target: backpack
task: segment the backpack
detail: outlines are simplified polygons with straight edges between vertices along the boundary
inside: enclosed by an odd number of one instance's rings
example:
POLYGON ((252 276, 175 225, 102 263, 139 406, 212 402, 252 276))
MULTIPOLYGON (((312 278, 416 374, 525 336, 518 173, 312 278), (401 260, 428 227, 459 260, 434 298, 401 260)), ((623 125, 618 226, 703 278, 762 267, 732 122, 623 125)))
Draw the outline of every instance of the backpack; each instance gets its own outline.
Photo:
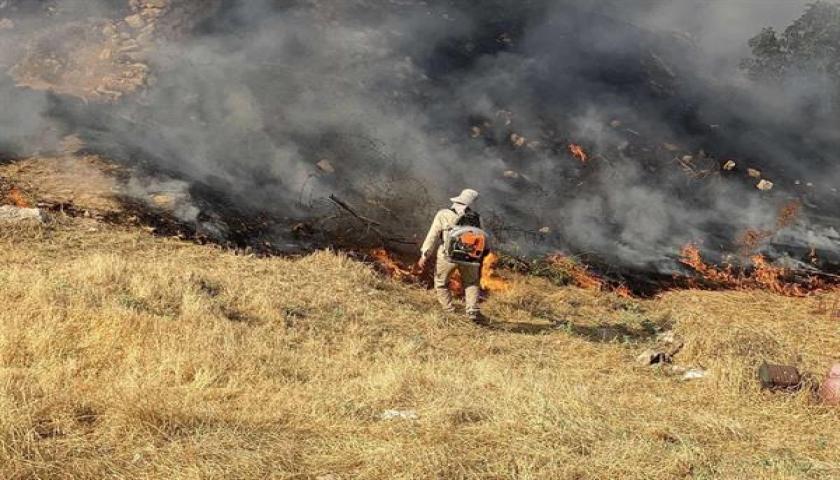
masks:
POLYGON ((480 264, 487 251, 487 234, 481 227, 480 217, 478 213, 468 209, 457 219, 453 228, 444 234, 444 256, 454 263, 465 264, 480 264))

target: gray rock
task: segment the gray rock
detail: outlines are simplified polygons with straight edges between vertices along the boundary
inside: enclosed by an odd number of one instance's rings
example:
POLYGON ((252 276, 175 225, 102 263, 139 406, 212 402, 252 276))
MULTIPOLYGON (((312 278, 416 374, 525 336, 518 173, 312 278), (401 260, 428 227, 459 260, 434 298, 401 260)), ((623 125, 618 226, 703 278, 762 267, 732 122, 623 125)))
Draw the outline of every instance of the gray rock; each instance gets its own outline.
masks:
POLYGON ((29 220, 33 220, 39 223, 43 223, 45 220, 45 214, 40 209, 34 208, 24 208, 8 205, 0 206, 0 222, 19 222, 29 220))

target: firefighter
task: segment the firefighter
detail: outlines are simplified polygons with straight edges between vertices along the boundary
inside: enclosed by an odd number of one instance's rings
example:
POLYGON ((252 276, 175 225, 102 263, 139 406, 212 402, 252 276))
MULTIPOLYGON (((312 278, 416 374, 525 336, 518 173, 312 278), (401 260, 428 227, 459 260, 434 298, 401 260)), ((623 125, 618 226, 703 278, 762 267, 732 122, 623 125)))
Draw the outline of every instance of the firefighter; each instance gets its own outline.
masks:
POLYGON ((451 198, 452 206, 437 212, 421 249, 421 255, 418 265, 421 270, 425 268, 431 258, 435 257, 434 289, 438 300, 445 312, 451 313, 455 312, 448 282, 455 269, 459 271, 465 291, 466 312, 471 321, 485 324, 486 320, 481 313, 479 305, 480 289, 480 273, 481 261, 487 253, 487 235, 482 229, 480 215, 471 208, 479 196, 477 191, 465 188, 458 197, 451 198))

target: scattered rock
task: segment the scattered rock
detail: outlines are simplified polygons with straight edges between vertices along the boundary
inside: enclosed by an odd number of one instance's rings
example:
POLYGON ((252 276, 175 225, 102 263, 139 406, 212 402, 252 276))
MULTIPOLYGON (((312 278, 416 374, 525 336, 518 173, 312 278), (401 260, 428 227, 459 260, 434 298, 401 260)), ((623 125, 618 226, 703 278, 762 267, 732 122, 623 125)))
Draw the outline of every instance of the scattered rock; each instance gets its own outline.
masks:
POLYGON ((726 171, 731 171, 736 167, 736 163, 732 160, 727 160, 724 164, 722 168, 726 171))
POLYGON ((380 420, 417 420, 419 416, 416 411, 412 410, 407 410, 403 411, 399 410, 386 410, 380 414, 380 420))
POLYGON ((678 145, 670 143, 663 143, 662 146, 664 149, 670 152, 676 152, 678 151, 682 149, 678 146, 678 145))
POLYGON ((503 172, 503 176, 506 178, 516 179, 520 178, 520 174, 519 173, 512 170, 505 170, 507 171, 503 172))
POLYGON ((471 129, 470 134, 471 138, 478 138, 482 133, 482 132, 481 128, 477 126, 472 126, 471 129))
POLYGON ((15 27, 15 23, 10 19, 6 18, 2 18, 1 20, 0 18, 0 30, 3 30, 12 29, 15 27))
POLYGON ((552 231, 551 230, 550 228, 546 226, 539 229, 539 232, 542 234, 548 234, 552 231))
POLYGON ((331 163, 327 159, 323 159, 316 163, 316 166, 322 171, 330 174, 335 173, 335 169, 331 163))
POLYGON ((510 137, 511 144, 516 147, 520 147, 524 146, 526 142, 526 138, 523 136, 513 133, 510 137))
POLYGON ((0 206, 0 222, 19 222, 27 220, 33 220, 39 223, 43 223, 45 220, 45 215, 40 209, 34 208, 23 208, 9 205, 0 206))
POLYGON ((766 180, 763 179, 759 181, 759 182, 756 186, 756 188, 762 191, 768 191, 772 190, 774 186, 773 182, 766 180))
POLYGON ((622 126, 622 122, 620 120, 616 119, 615 119, 610 122, 610 126, 614 128, 618 128, 622 126))
POLYGON ((748 176, 752 177, 753 178, 760 178, 762 173, 758 170, 752 168, 748 168, 747 171, 748 176))

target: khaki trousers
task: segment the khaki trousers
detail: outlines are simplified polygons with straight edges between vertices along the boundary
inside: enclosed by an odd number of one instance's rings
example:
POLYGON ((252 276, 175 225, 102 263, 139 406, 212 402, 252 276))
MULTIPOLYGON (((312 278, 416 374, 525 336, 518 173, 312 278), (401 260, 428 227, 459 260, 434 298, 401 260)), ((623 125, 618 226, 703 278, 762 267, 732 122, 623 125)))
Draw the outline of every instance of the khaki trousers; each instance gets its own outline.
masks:
POLYGON ((460 272, 461 278, 465 291, 465 296, 466 310, 468 314, 472 314, 479 313, 480 309, 479 305, 480 289, 480 265, 472 265, 458 264, 451 262, 439 251, 437 255, 434 279, 434 287, 438 300, 443 308, 448 311, 453 310, 452 295, 448 287, 448 282, 451 276, 456 269, 460 272))

